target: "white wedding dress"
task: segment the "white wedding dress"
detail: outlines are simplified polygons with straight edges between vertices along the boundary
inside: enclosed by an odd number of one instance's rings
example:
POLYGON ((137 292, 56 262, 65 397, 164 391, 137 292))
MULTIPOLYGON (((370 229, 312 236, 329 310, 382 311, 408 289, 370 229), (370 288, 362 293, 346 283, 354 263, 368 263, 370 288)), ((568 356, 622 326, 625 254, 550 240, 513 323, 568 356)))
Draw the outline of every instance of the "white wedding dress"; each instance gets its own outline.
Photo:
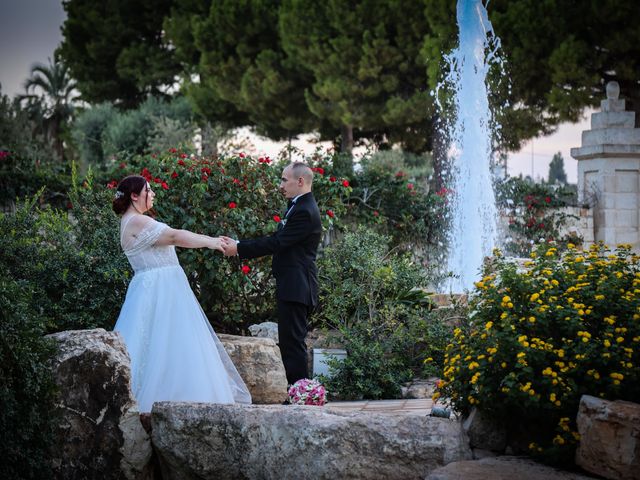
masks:
MULTIPOLYGON (((122 334, 131 359, 133 392, 138 402, 140 412, 150 412, 153 402, 164 400, 221 403, 251 403, 251 395, 209 323, 197 300, 179 263, 174 246, 154 246, 167 225, 154 220, 122 247, 135 273, 129 285, 124 304, 114 329, 122 334)), ((128 221, 130 216, 121 226, 121 243, 128 221)))

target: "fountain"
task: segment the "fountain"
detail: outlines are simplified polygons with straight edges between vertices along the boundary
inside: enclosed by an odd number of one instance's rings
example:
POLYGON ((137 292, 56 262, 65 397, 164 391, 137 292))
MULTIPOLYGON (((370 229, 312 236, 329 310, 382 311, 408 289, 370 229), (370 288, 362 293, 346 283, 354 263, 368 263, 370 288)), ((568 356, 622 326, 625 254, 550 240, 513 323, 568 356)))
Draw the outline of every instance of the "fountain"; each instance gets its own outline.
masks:
POLYGON ((491 137, 492 116, 489 107, 486 79, 490 65, 499 60, 496 53, 500 42, 494 34, 486 9, 481 0, 457 0, 457 22, 459 30, 459 46, 445 58, 450 68, 443 85, 454 90, 453 108, 455 117, 449 132, 450 143, 448 156, 451 164, 452 214, 448 241, 449 249, 447 269, 455 275, 446 286, 447 291, 460 293, 473 288, 473 282, 477 281, 484 257, 491 255, 497 240, 497 213, 491 171, 492 146, 491 137))

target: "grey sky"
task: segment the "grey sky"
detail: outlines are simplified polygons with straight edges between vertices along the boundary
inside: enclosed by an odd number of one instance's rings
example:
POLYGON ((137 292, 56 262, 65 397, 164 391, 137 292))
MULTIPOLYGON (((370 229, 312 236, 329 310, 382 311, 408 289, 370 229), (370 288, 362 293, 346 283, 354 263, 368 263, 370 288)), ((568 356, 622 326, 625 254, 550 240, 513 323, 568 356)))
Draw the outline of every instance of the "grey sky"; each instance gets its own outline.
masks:
POLYGON ((53 52, 62 39, 60 28, 66 16, 62 6, 62 0, 0 0, 0 83, 2 87, 2 93, 12 97, 17 93, 23 93, 23 83, 29 75, 31 66, 35 63, 47 63, 48 57, 53 57, 53 52))

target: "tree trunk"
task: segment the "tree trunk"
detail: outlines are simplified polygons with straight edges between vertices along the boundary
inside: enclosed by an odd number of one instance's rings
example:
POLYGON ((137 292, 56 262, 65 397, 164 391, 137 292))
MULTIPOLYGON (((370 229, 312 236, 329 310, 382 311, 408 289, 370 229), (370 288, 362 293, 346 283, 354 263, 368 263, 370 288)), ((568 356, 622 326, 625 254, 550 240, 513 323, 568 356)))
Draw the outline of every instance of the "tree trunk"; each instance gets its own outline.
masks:
POLYGON ((350 125, 341 125, 341 152, 351 155, 353 150, 354 143, 353 136, 353 127, 350 125))
POLYGON ((217 136, 214 128, 212 128, 211 124, 207 122, 201 129, 202 155, 217 158, 218 154, 218 136, 217 136))

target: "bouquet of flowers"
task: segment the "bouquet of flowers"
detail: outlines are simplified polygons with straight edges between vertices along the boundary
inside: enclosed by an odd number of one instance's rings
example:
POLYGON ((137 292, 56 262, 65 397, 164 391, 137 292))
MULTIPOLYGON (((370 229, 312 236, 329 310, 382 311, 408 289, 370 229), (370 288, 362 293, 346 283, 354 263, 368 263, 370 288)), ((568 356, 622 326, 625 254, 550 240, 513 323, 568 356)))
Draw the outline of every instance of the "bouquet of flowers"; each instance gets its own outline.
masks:
POLYGON ((288 389, 289 402, 294 405, 314 405, 321 406, 326 403, 326 390, 324 386, 316 380, 312 379, 300 379, 288 389))

